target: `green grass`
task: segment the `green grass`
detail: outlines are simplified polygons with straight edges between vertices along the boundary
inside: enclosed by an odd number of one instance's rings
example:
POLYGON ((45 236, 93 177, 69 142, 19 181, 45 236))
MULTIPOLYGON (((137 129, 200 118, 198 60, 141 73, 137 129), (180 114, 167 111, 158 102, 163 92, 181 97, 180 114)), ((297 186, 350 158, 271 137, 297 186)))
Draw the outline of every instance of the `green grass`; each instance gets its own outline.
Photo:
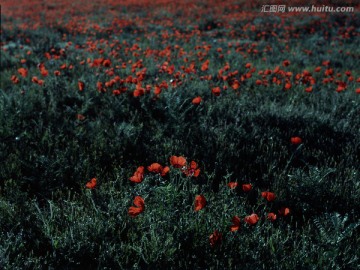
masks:
MULTIPOLYGON (((351 52, 355 56, 359 47, 359 32, 353 31, 349 39, 340 39, 343 26, 359 26, 359 13, 338 17, 330 14, 324 21, 314 16, 285 19, 284 25, 289 26, 294 19, 300 29, 275 28, 279 39, 269 36, 261 38, 256 34, 270 27, 277 19, 262 17, 250 22, 260 31, 243 31, 239 41, 231 34, 231 30, 240 32, 248 21, 237 20, 226 22, 231 28, 219 26, 204 17, 187 26, 180 24, 181 16, 176 18, 174 27, 185 35, 181 38, 176 37, 173 27, 153 20, 150 14, 147 23, 125 28, 123 34, 100 31, 82 34, 64 26, 61 32, 68 33, 64 41, 59 29, 46 26, 34 30, 21 28, 14 22, 14 29, 2 27, 2 43, 9 48, 1 51, 0 108, 0 268, 10 269, 241 269, 357 269, 360 265, 360 192, 359 95, 354 92, 360 86, 355 81, 360 76, 357 58, 337 51, 351 52), (157 97, 151 92, 139 97, 132 96, 135 85, 124 83, 128 90, 118 96, 111 95, 114 88, 108 87, 106 93, 97 92, 96 83, 108 81, 113 77, 105 74, 106 67, 91 68, 78 62, 89 58, 111 59, 113 67, 133 59, 126 69, 115 68, 115 74, 125 79, 132 74, 130 66, 141 58, 147 70, 143 85, 155 85, 165 81, 170 85, 157 97), (291 90, 283 91, 283 85, 256 86, 259 70, 273 69, 277 66, 293 73, 291 90), (244 65, 248 62, 257 68, 252 77, 242 82, 238 91, 216 77, 227 61, 232 68, 223 74, 239 70, 238 78, 249 71, 244 65), (345 91, 337 92, 335 83, 323 84, 325 67, 318 73, 312 71, 326 60, 330 60, 330 68, 334 69, 334 80, 348 81, 344 72, 350 70, 355 80, 348 83, 345 91), (187 161, 196 161, 201 171, 199 177, 186 177, 180 170, 171 166, 169 158, 174 155, 186 157, 187 161), (111 54, 112 48, 104 43, 98 46, 104 53, 74 48, 75 44, 85 46, 86 40, 99 41, 100 36, 111 43, 118 38, 120 47, 116 57, 111 54), (306 85, 296 84, 294 76, 308 69, 316 80, 313 93, 305 93, 306 85), (180 66, 188 66, 193 60, 196 64, 197 74, 185 74, 181 86, 170 86, 177 70, 184 74, 180 66), (136 217, 129 217, 128 210, 137 194, 145 199, 145 210, 136 217), (59 60, 46 60, 44 52, 65 47, 67 41, 73 41, 59 60), (146 167, 155 162, 172 169, 165 177, 147 171, 146 167), (144 180, 139 184, 128 181, 138 166, 145 166, 144 180), (194 212, 195 195, 204 194, 207 204, 201 211, 194 212), (212 248, 208 238, 216 230, 222 233, 222 243, 212 248), (166 61, 175 66, 174 74, 161 73, 158 68, 166 61), (244 222, 244 217, 256 212, 260 219, 256 225, 250 226, 244 222), (240 229, 234 233, 230 231, 232 216, 241 217, 240 229), (276 193, 276 200, 268 203, 261 195, 264 190, 276 193), (203 59, 197 55, 203 42, 212 46, 203 59), (127 51, 135 42, 142 48, 138 57, 127 51), (37 67, 42 61, 49 71, 48 77, 42 77, 37 67), (213 87, 229 86, 217 97, 210 92, 213 87), (88 189, 84 186, 93 177, 97 178, 96 189, 88 189), (30 71, 25 79, 16 71, 22 65, 30 71), (31 82, 33 75, 45 80, 44 87, 31 82), (302 144, 292 145, 289 139, 296 136, 302 137, 302 144), (210 59, 209 71, 200 71, 201 63, 210 59), (269 212, 277 213, 277 219, 271 223, 266 217, 269 212), (240 185, 250 183, 254 188, 249 192, 244 192, 240 185), (200 95, 204 101, 199 105, 193 105, 191 100, 200 95), (291 214, 282 217, 278 211, 287 206, 291 214), (247 51, 253 42, 257 44, 258 54, 247 51), (184 49, 187 55, 179 57, 175 44, 184 49), (164 56, 159 52, 171 46, 171 56, 164 56), (19 48, 26 38, 32 40, 26 49, 19 48), (163 39, 159 33, 166 30, 171 34, 169 39, 163 39), (78 91, 78 80, 85 82, 85 91, 78 91), (143 53, 148 48, 154 50, 152 57, 145 57, 143 53), (226 185, 230 182, 238 182, 239 186, 232 190, 226 185), (74 65, 74 69, 61 70, 63 63, 74 65), (201 34, 190 34, 197 22, 201 34), (13 84, 9 78, 15 74, 21 82, 13 84), (304 49, 312 50, 312 57, 300 52, 304 49), (292 64, 284 68, 281 62, 288 59, 292 64), (330 29, 326 25, 335 21, 341 22, 330 29), (223 48, 224 58, 219 58, 218 47, 223 48), (212 80, 201 80, 203 75, 212 75, 212 80), (85 120, 77 120, 77 114, 85 115, 85 120), (240 45, 245 56, 235 51, 240 45), (268 44, 274 51, 263 52, 268 44), (61 75, 54 77, 54 70, 60 70, 61 75), (146 36, 152 31, 157 34, 150 38, 146 36), (27 64, 19 64, 24 57, 27 64), (207 24, 216 29, 207 30, 207 24)), ((147 14, 130 6, 128 12, 147 14)), ((222 19, 216 12, 212 15, 215 22, 222 19)))

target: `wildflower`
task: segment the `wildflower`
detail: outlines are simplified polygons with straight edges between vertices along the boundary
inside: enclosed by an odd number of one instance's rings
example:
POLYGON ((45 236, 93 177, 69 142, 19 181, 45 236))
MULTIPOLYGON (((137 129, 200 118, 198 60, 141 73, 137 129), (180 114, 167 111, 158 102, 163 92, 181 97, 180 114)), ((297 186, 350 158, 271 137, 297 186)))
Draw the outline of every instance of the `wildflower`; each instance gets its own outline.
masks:
POLYGON ((86 185, 86 187, 90 189, 94 189, 95 188, 97 183, 97 179, 96 178, 92 178, 86 185))
POLYGON ((134 182, 135 183, 141 183, 144 177, 144 168, 143 166, 139 166, 132 177, 130 177, 130 181, 134 182))
POLYGON ((250 192, 248 191, 252 190, 252 185, 250 184, 244 184, 243 183, 242 188, 244 192, 250 192))
POLYGON ((178 168, 183 168, 186 164, 186 159, 182 156, 171 156, 170 158, 170 162, 173 167, 178 168))
POLYGON ((200 168, 199 170, 198 165, 195 161, 191 161, 190 166, 186 166, 188 167, 183 170, 183 172, 184 172, 186 176, 191 176, 198 177, 200 173, 200 168))
POLYGON ((19 82, 19 80, 17 76, 13 75, 11 77, 11 82, 12 80, 13 84, 18 84, 19 82))
POLYGON ((195 209, 193 210, 198 211, 204 208, 206 204, 206 200, 204 196, 202 195, 197 195, 195 198, 195 209))
POLYGON ((222 235, 219 231, 215 230, 209 237, 210 246, 213 247, 220 245, 222 241, 222 235))
POLYGON ((286 67, 290 65, 290 61, 288 60, 284 60, 283 62, 283 66, 286 67))
POLYGON ((221 91, 220 87, 216 87, 212 89, 212 93, 216 96, 219 96, 221 92, 221 91))
POLYGON ((136 196, 133 203, 134 203, 135 206, 131 206, 128 211, 128 213, 131 217, 135 217, 144 211, 145 209, 144 199, 140 196, 136 196))
POLYGON ((85 83, 81 81, 78 81, 78 85, 79 91, 83 91, 85 87, 85 83))
POLYGON ((230 227, 230 231, 234 232, 235 231, 239 230, 240 226, 240 218, 238 216, 234 216, 232 219, 232 221, 233 225, 230 227))
POLYGON ((276 196, 273 192, 264 191, 266 192, 262 192, 261 195, 262 197, 266 199, 266 200, 270 202, 275 200, 276 196))
POLYGON ((230 182, 226 185, 231 189, 235 189, 238 185, 238 183, 236 182, 230 182))
POLYGON ((161 165, 158 163, 152 163, 151 165, 146 168, 151 172, 155 173, 159 173, 161 176, 165 176, 169 171, 170 169, 167 165, 165 168, 161 165))
POLYGON ((245 217, 244 220, 247 224, 252 225, 254 225, 258 222, 259 218, 257 214, 254 213, 250 215, 245 217))
POLYGON ((202 99, 199 95, 198 97, 196 97, 192 100, 192 104, 197 105, 199 105, 201 103, 202 99))
POLYGON ((22 77, 26 77, 28 73, 28 70, 24 68, 20 68, 19 67, 18 72, 22 77))
POLYGON ((81 121, 85 120, 85 116, 81 114, 77 114, 76 116, 77 120, 81 121))
POLYGON ((290 140, 292 144, 297 145, 302 143, 302 139, 299 137, 291 137, 291 140, 290 140))
POLYGON ((279 215, 286 216, 290 214, 290 209, 286 207, 281 207, 279 211, 278 210, 279 215))
POLYGON ((276 214, 271 212, 272 213, 268 213, 267 218, 268 220, 272 221, 272 222, 276 220, 277 218, 276 214))

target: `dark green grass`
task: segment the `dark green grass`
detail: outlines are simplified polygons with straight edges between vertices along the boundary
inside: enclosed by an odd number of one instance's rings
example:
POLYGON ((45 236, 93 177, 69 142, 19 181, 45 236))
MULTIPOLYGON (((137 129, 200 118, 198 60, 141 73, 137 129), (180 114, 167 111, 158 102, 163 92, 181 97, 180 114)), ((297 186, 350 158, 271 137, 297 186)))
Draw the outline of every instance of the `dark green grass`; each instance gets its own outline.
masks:
MULTIPOLYGON (((80 67, 59 78, 48 76, 45 88, 26 81, 14 86, 9 79, 16 71, 19 60, 13 56, 22 51, 17 47, 12 51, 2 54, 2 65, 0 99, 0 212, 0 268, 13 269, 60 268, 66 269, 147 268, 199 269, 203 268, 284 269, 354 269, 360 266, 359 250, 360 210, 359 160, 360 102, 353 83, 343 92, 337 94, 335 85, 322 85, 320 78, 313 93, 304 93, 304 86, 296 85, 286 93, 276 86, 255 86, 255 78, 242 85, 238 94, 229 88, 218 97, 211 95, 211 88, 218 81, 185 80, 184 84, 175 89, 164 90, 156 100, 152 93, 136 99, 127 93, 117 96, 96 91, 96 81, 106 79, 105 75, 94 76, 92 69, 80 67), (148 172, 141 184, 130 183, 129 178, 138 166, 147 166, 156 161, 167 166, 171 155, 181 155, 198 162, 201 172, 199 178, 189 179, 173 167, 166 179, 148 172), (145 211, 135 218, 130 218, 127 212, 136 194, 145 198, 145 211), (283 206, 290 207, 291 214, 272 223, 266 219, 266 213, 279 210, 283 206), (225 185, 232 181, 252 184, 254 188, 250 193, 245 193, 239 188, 231 190, 225 185), (209 244, 209 235, 218 229, 223 235, 222 245, 213 248, 209 244), (202 193, 207 199, 206 208, 194 213, 194 197, 202 193), (254 212, 262 219, 254 226, 249 226, 243 222, 243 217, 254 212), (241 229, 237 232, 230 232, 231 218, 236 215, 242 218, 241 229), (277 200, 269 204, 259 194, 265 190, 276 192, 277 200), (99 180, 95 190, 86 190, 85 185, 93 176, 99 180), (87 87, 84 92, 77 91, 77 79, 85 80, 87 87), (290 137, 299 136, 304 140, 301 145, 295 146, 290 143, 290 137), (199 94, 205 101, 198 106, 192 105, 191 100, 199 94), (83 122, 75 118, 78 112, 87 117, 83 122)), ((272 54, 268 63, 262 63, 259 55, 247 60, 234 53, 227 58, 235 68, 243 72, 245 60, 254 63, 258 69, 274 68, 289 56, 294 73, 313 68, 330 58, 338 62, 337 72, 352 70, 354 78, 360 77, 354 61, 335 55, 301 59, 297 56, 272 54)), ((36 40, 45 33, 56 43, 61 38, 45 29, 25 34, 36 40)), ((40 42, 28 65, 38 63, 47 47, 40 42)), ((299 40, 291 40, 297 45, 324 52, 331 48, 330 42, 322 49, 310 42, 300 45, 299 40)), ((218 63, 213 50, 209 57, 214 64, 210 72, 216 73, 223 63, 218 63)), ((342 45, 344 49, 359 48, 359 41, 355 39, 342 45)), ((155 79, 151 74, 151 67, 157 72, 150 60, 145 60, 150 71, 146 81, 153 83, 155 79)), ((76 52, 69 52, 67 62, 76 63, 76 52)), ((28 73, 37 72, 34 65, 28 73)), ((207 36, 202 36, 203 41, 209 41, 207 36)), ((5 31, 4 36, 12 35, 5 31)))

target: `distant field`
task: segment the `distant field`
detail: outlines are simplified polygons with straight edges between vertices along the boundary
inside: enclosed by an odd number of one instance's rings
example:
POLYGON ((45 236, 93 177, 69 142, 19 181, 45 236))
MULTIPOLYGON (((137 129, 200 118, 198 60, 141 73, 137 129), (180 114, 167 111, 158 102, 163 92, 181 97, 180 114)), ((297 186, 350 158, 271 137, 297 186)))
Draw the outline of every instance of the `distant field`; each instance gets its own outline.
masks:
POLYGON ((354 7, 354 12, 288 12, 288 6, 312 6, 304 1, 289 1, 285 5, 278 1, 159 1, 95 1, 90 4, 85 1, 6 1, 1 6, 0 147, 0 269, 360 269, 360 259, 360 7, 358 1, 324 1, 316 6, 354 7), (285 11, 270 12, 284 5, 285 11))

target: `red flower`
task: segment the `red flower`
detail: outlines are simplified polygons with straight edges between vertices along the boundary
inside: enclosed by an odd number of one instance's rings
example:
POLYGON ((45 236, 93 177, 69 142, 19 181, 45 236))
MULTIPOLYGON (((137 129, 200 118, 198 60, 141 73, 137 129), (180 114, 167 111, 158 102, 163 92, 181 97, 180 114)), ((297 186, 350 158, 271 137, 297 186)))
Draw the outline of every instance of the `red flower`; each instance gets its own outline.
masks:
POLYGON ((11 80, 14 84, 18 84, 20 80, 16 77, 18 76, 13 75, 11 76, 11 80))
POLYGON ((286 216, 290 214, 290 209, 286 207, 281 207, 279 211, 278 210, 279 214, 279 215, 286 216))
POLYGON ((183 168, 186 164, 186 159, 182 156, 171 156, 170 158, 170 162, 173 167, 178 168, 183 168))
POLYGON ((302 139, 299 137, 292 137, 290 141, 291 141, 292 144, 297 145, 302 143, 302 139))
POLYGON ((261 195, 262 197, 266 199, 266 200, 270 202, 275 200, 276 196, 273 192, 264 191, 266 192, 262 192, 261 195))
POLYGON ((144 177, 144 167, 142 166, 138 167, 137 169, 132 177, 130 177, 130 181, 131 181, 135 183, 141 183, 144 177))
POLYGON ((234 189, 238 186, 238 183, 236 182, 229 182, 227 185, 229 188, 234 189))
POLYGON ((209 237, 210 246, 213 247, 220 245, 222 241, 222 235, 219 231, 215 230, 209 237))
POLYGON ((78 81, 78 85, 79 91, 83 91, 85 87, 85 83, 81 81, 78 81))
POLYGON ((259 218, 257 214, 254 213, 249 216, 246 216, 244 219, 245 222, 250 225, 254 225, 258 222, 259 218))
POLYGON ((273 222, 274 221, 278 218, 277 217, 275 213, 270 213, 267 215, 267 219, 273 222))
POLYGON ((145 209, 144 199, 140 196, 136 196, 133 203, 134 203, 135 207, 133 206, 130 207, 128 211, 128 213, 131 217, 135 217, 144 211, 145 209))
POLYGON ((202 99, 199 95, 198 97, 196 97, 192 100, 192 104, 197 105, 199 105, 201 103, 202 99))
POLYGON ((92 178, 86 185, 86 187, 90 189, 94 189, 95 188, 97 183, 97 179, 96 178, 92 178))
POLYGON ((359 88, 355 90, 355 93, 360 94, 360 88, 359 88))
POLYGON ((191 176, 198 177, 200 173, 200 168, 199 170, 198 165, 195 161, 191 161, 190 166, 186 166, 188 167, 182 171, 184 172, 186 176, 191 176))
POLYGON ((232 221, 233 225, 230 227, 230 231, 234 232, 235 231, 239 230, 240 226, 240 218, 238 216, 234 216, 232 219, 232 221))
POLYGON ((216 87, 212 89, 212 93, 216 96, 219 96, 221 92, 221 91, 220 87, 216 87))
POLYGON ((81 121, 85 120, 85 116, 81 114, 77 114, 76 117, 79 121, 81 121))
POLYGON ((248 191, 252 190, 252 185, 250 184, 244 184, 243 183, 242 188, 244 192, 250 192, 248 191))
POLYGON ((154 163, 147 167, 147 168, 150 172, 157 173, 161 174, 161 176, 165 176, 169 171, 170 169, 167 165, 165 168, 161 165, 158 163, 154 163))
POLYGON ((28 70, 24 68, 20 68, 19 67, 18 72, 22 77, 26 77, 28 73, 28 70))
POLYGON ((288 60, 284 60, 283 62, 283 66, 286 67, 290 65, 290 61, 288 60))
POLYGON ((195 211, 198 211, 204 208, 206 204, 206 200, 204 196, 202 195, 197 195, 195 198, 195 211))

